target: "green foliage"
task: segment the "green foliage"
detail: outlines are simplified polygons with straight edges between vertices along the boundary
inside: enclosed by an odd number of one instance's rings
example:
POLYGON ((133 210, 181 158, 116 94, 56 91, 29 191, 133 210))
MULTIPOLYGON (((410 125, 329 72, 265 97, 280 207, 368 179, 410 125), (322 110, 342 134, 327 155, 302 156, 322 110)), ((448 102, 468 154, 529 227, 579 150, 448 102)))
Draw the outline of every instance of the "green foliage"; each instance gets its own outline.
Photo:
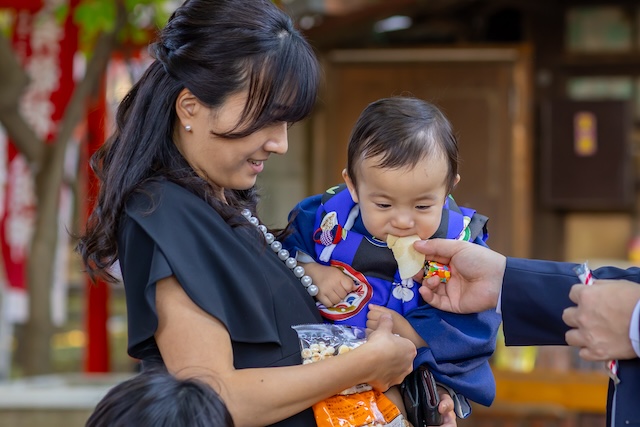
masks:
POLYGON ((13 20, 13 14, 11 10, 5 9, 0 9, 0 32, 6 37, 10 37, 13 20))
MULTIPOLYGON (((127 14, 127 21, 118 38, 123 44, 144 45, 154 36, 157 29, 164 26, 176 2, 168 0, 121 0, 127 14)), ((102 33, 114 31, 117 14, 117 1, 111 0, 82 0, 75 9, 73 17, 74 22, 79 28, 79 40, 80 50, 86 53, 90 53, 97 38, 102 33)))
POLYGON ((90 52, 93 45, 97 37, 104 32, 112 32, 114 28, 117 11, 115 2, 107 0, 84 0, 75 9, 73 18, 74 22, 79 28, 79 41, 80 49, 85 52, 90 52))
POLYGON ((54 9, 54 16, 57 21, 57 22, 62 23, 66 18, 69 12, 69 5, 67 4, 63 4, 54 9))
MULTIPOLYGON (((127 21, 119 36, 120 43, 138 46, 143 46, 155 35, 157 30, 164 26, 173 11, 183 0, 81 0, 73 12, 73 22, 79 27, 79 49, 88 54, 92 51, 96 40, 100 34, 114 31, 116 22, 118 2, 122 3, 127 13, 127 21)), ((10 38, 12 24, 16 11, 10 8, 4 9, 0 7, 0 32, 10 38)), ((67 0, 51 10, 57 21, 61 23, 66 20, 71 10, 67 0)))

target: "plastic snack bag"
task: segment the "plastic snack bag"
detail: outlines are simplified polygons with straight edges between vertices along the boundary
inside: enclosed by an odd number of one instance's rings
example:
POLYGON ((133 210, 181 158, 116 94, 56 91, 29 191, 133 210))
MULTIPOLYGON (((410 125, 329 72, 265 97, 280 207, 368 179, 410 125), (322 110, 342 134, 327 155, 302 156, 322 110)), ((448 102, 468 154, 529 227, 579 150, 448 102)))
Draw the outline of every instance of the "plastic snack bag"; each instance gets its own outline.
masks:
MULTIPOLYGON (((586 285, 592 285, 594 280, 591 271, 588 266, 586 262, 575 267, 574 266, 574 270, 578 276, 581 282, 586 285)), ((617 360, 610 360, 604 363, 608 374, 615 384, 619 384, 620 380, 617 374, 618 370, 618 364, 617 360)))
POLYGON ((436 262, 437 261, 428 261, 425 266, 424 269, 425 274, 425 278, 430 278, 428 277, 436 276, 440 277, 440 283, 447 283, 451 275, 450 270, 448 265, 436 262))
MULTIPOLYGON (((338 394, 315 404, 313 408, 316 421, 318 427, 376 427, 380 426, 401 427, 405 425, 404 419, 399 410, 383 393, 373 390, 369 384, 359 384, 342 391, 338 394)), ((303 364, 320 362, 325 359, 341 355, 358 347, 366 341, 365 329, 343 325, 321 324, 306 324, 291 326, 298 334, 300 341, 303 364)))

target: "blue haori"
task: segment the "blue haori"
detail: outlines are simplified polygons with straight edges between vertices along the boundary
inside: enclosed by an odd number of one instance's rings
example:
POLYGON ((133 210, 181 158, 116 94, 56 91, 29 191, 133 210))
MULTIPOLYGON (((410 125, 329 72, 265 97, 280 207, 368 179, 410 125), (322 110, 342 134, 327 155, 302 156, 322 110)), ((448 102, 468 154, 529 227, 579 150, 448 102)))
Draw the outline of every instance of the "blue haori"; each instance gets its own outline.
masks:
MULTIPOLYGON (((369 303, 386 307, 404 315, 421 304, 421 298, 418 292, 419 285, 411 279, 401 280, 393 253, 384 242, 376 239, 364 230, 359 214, 359 208, 343 184, 329 189, 323 194, 320 206, 316 214, 314 238, 316 257, 319 263, 339 268, 356 282, 357 288, 338 304, 328 308, 320 303, 316 303, 323 317, 327 322, 365 327, 369 303)), ((469 240, 476 237, 479 233, 471 231, 470 226, 475 210, 458 207, 450 196, 446 201, 441 224, 434 237, 441 233, 443 237, 469 240)), ((486 233, 486 220, 480 224, 480 231, 486 233)))

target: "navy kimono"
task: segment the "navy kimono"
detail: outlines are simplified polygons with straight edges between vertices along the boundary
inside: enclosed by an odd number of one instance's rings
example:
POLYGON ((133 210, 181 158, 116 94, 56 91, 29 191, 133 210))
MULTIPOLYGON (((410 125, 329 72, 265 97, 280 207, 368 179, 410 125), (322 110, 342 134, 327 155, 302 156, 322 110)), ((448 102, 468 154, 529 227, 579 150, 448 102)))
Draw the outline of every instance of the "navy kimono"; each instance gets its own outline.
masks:
MULTIPOLYGON (((403 315, 429 346, 419 349, 413 366, 428 365, 438 382, 449 387, 466 398, 487 406, 491 404, 495 396, 495 381, 488 361, 495 348, 495 339, 501 319, 495 310, 469 315, 452 314, 435 309, 424 302, 418 292, 419 285, 410 278, 403 280, 399 277, 397 263, 386 243, 374 238, 365 228, 359 213, 358 207, 343 184, 332 188, 323 194, 310 197, 299 203, 290 214, 294 231, 284 242, 284 246, 302 262, 313 261, 340 268, 356 282, 358 288, 336 306, 328 308, 317 302, 320 312, 326 322, 365 327, 369 303, 384 306, 403 315), (330 224, 335 224, 329 234, 326 225, 328 216, 333 217, 330 224)), ((450 195, 445 203, 440 227, 432 237, 468 240, 486 246, 487 233, 486 226, 487 218, 468 208, 458 206, 450 195)))

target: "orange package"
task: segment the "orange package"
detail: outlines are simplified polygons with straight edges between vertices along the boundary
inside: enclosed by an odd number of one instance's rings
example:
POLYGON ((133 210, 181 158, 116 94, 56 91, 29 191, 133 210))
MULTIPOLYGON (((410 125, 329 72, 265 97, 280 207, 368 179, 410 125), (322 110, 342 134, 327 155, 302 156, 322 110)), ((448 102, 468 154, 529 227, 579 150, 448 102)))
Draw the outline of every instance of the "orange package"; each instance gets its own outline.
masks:
POLYGON ((318 403, 313 406, 317 427, 328 427, 395 426, 400 427, 404 425, 403 419, 398 408, 382 393, 372 390, 348 395, 335 395, 318 403))
MULTIPOLYGON (((318 427, 401 427, 405 425, 404 418, 397 406, 382 393, 374 390, 367 384, 359 384, 343 391, 314 405, 313 409, 316 421, 318 427)), ((364 329, 342 325, 320 324, 292 326, 297 331, 300 341, 303 364, 317 362, 349 351, 357 347, 366 341, 364 329)))

